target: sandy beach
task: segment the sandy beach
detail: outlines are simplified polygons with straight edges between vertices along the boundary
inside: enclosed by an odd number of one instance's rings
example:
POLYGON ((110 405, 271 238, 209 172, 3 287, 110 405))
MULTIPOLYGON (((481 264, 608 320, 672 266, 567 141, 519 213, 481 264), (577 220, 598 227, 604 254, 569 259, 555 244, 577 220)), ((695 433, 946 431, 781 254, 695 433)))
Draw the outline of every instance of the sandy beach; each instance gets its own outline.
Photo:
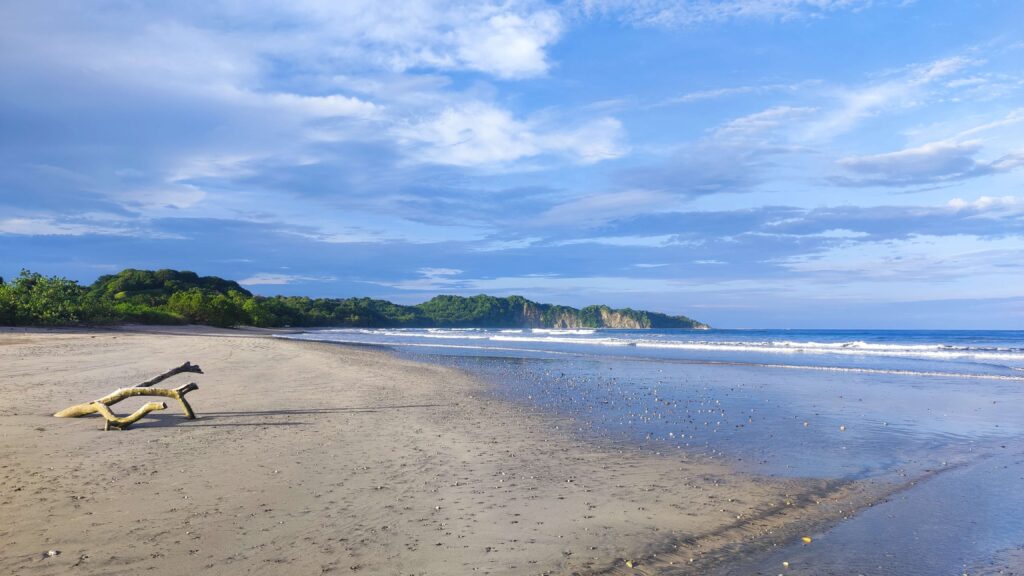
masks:
MULTIPOLYGON (((791 544, 806 531, 846 516, 892 487, 741 476, 719 463, 676 452, 666 455, 586 442, 571 434, 572 423, 489 398, 482 384, 460 371, 402 360, 380 350, 280 340, 259 332, 179 329, 139 331, 5 331, 0 337, 0 570, 12 574, 319 574, 323 573, 450 574, 692 573, 747 551, 791 544), (165 383, 174 387, 194 380, 201 388, 189 396, 199 419, 187 421, 174 401, 126 431, 103 432, 101 418, 53 419, 52 412, 145 380, 187 360, 200 365, 206 373, 180 375, 165 383)), ((114 407, 119 415, 132 411, 146 399, 131 399, 114 407)))

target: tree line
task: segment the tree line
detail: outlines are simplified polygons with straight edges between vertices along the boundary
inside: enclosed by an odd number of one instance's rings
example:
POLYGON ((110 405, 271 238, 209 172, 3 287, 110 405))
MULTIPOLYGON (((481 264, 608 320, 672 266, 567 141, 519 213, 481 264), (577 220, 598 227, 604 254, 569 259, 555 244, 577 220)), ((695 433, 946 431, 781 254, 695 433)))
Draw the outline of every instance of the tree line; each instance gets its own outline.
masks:
POLYGON ((117 274, 101 276, 89 287, 59 276, 48 276, 25 270, 9 283, 0 278, 0 326, 71 326, 131 323, 172 325, 177 324, 201 324, 222 327, 246 325, 260 327, 312 327, 335 326, 368 327, 591 327, 700 328, 704 325, 686 317, 625 309, 616 310, 603 306, 591 306, 580 310, 570 307, 535 303, 520 296, 498 297, 483 295, 468 297, 441 295, 419 305, 407 306, 370 298, 313 298, 293 296, 256 296, 234 281, 211 276, 202 277, 189 271, 125 269, 117 274), (627 325, 609 325, 607 319, 612 317, 627 325))

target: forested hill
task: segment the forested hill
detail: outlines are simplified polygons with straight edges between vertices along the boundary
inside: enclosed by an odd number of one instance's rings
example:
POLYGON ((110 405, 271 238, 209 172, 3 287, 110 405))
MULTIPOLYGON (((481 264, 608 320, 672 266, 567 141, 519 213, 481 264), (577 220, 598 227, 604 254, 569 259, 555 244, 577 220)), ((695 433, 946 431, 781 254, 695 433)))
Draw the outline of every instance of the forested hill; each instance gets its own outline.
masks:
POLYGON ((521 327, 566 328, 682 328, 703 329, 707 326, 690 318, 632 309, 613 309, 603 305, 589 306, 582 309, 534 302, 519 296, 497 297, 482 295, 468 297, 441 295, 421 304, 408 306, 367 298, 312 298, 288 296, 256 297, 236 282, 212 276, 201 277, 192 272, 169 270, 152 271, 128 269, 117 274, 103 276, 90 286, 81 286, 75 281, 23 271, 19 277, 8 283, 0 279, 0 325, 46 325, 50 326, 124 323, 177 324, 192 323, 218 326, 301 327, 343 326, 364 327, 521 327))

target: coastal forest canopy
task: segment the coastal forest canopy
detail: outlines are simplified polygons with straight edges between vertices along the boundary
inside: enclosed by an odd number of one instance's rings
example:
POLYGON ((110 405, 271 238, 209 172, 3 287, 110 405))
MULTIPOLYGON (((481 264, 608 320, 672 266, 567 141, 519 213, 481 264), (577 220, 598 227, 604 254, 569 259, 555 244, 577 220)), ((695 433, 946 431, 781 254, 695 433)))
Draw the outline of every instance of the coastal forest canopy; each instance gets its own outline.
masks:
POLYGON ((421 304, 408 306, 370 298, 313 298, 293 296, 256 296, 234 281, 187 271, 126 269, 117 274, 101 276, 89 287, 59 276, 49 277, 25 270, 13 281, 5 282, 0 277, 0 326, 64 326, 130 323, 155 324, 201 324, 224 327, 244 325, 262 327, 528 327, 575 328, 707 328, 704 324, 686 317, 632 309, 613 309, 603 305, 589 306, 582 309, 534 302, 520 296, 498 297, 483 295, 469 297, 441 295, 421 304))

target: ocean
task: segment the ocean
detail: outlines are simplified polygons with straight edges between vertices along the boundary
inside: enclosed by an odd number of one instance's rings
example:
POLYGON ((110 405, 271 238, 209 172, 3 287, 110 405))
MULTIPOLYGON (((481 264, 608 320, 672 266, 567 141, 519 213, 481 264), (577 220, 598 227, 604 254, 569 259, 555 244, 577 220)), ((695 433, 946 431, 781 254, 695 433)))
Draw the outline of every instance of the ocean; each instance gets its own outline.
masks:
POLYGON ((406 357, 464 369, 487 381, 496 397, 572 419, 577 434, 660 452, 681 451, 723 461, 741 472, 765 475, 853 480, 922 476, 943 469, 906 492, 814 537, 819 546, 787 548, 727 569, 722 574, 778 574, 782 558, 788 558, 788 574, 900 574, 908 576, 977 573, 1024 545, 1024 331, 730 330, 365 329, 323 329, 287 337, 330 342, 385 346, 406 357))

